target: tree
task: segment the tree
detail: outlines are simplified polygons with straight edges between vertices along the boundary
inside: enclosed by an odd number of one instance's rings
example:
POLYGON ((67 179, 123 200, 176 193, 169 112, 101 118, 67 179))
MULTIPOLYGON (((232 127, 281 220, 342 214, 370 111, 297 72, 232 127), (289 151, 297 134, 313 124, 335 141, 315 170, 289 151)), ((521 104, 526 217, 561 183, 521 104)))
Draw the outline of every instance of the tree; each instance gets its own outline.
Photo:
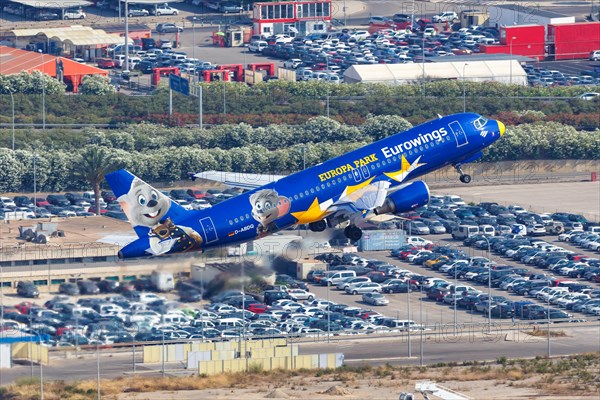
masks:
POLYGON ((107 77, 100 75, 87 75, 83 77, 82 82, 80 89, 80 93, 84 95, 92 95, 101 96, 111 94, 115 92, 115 88, 110 82, 107 77))
POLYGON ((79 179, 90 183, 94 191, 96 215, 100 215, 100 187, 105 175, 118 169, 121 167, 121 163, 116 161, 108 149, 104 147, 94 146, 87 146, 84 150, 74 172, 74 176, 79 179))

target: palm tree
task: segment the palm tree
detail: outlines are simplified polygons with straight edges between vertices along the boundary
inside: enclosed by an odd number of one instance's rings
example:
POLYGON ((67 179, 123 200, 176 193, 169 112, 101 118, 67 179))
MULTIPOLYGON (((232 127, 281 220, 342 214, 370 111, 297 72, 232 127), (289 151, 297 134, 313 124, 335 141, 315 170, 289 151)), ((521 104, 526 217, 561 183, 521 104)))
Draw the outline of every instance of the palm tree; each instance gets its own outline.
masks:
POLYGON ((78 168, 74 172, 75 177, 87 182, 91 184, 94 192, 96 214, 100 216, 100 187, 105 175, 122 167, 122 163, 114 159, 107 148, 97 146, 88 146, 84 151, 78 164, 78 168))

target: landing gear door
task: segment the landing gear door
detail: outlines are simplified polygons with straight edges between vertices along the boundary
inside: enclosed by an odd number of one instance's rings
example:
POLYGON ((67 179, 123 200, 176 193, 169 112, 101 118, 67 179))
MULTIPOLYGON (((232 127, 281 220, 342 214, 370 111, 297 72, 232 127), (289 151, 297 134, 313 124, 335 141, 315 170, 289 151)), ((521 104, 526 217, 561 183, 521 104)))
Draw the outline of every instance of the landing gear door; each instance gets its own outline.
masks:
POLYGON ((210 243, 218 240, 218 238, 216 230, 212 220, 211 217, 201 218, 200 223, 204 232, 206 240, 206 243, 210 243))
POLYGON ((453 134, 455 137, 457 144, 457 148, 468 144, 468 142, 466 134, 462 127, 458 121, 454 121, 449 124, 450 129, 451 129, 453 134))

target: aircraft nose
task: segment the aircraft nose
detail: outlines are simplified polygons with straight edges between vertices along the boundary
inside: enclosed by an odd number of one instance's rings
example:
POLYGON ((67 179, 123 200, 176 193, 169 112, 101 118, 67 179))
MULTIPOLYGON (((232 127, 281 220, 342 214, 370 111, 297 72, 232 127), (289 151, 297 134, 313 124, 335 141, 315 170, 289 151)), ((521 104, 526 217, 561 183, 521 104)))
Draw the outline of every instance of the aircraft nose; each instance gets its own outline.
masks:
POLYGON ((500 136, 502 136, 504 134, 505 130, 505 126, 502 122, 498 121, 497 122, 500 136))

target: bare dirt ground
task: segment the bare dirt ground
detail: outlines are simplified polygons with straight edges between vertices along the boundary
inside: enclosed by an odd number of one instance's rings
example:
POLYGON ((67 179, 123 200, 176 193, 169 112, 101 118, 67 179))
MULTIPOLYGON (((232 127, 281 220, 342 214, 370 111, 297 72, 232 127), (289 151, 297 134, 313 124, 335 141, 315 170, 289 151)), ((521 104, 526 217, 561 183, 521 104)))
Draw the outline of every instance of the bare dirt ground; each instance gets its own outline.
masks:
MULTIPOLYGON (((440 364, 426 367, 380 366, 343 367, 336 370, 254 371, 246 373, 225 374, 210 376, 127 377, 110 380, 100 380, 101 398, 112 400, 154 400, 239 399, 250 400, 270 398, 289 399, 366 399, 387 400, 398 399, 401 392, 414 392, 416 383, 425 380, 434 382, 473 399, 584 399, 600 397, 600 352, 551 359, 540 358, 524 360, 513 360, 499 359, 494 362, 482 363, 472 362, 440 364)), ((93 380, 68 383, 61 381, 47 382, 44 386, 45 399, 53 400, 97 399, 97 382, 93 380)), ((24 379, 0 390, 0 399, 31 400, 39 398, 39 382, 24 379)))

